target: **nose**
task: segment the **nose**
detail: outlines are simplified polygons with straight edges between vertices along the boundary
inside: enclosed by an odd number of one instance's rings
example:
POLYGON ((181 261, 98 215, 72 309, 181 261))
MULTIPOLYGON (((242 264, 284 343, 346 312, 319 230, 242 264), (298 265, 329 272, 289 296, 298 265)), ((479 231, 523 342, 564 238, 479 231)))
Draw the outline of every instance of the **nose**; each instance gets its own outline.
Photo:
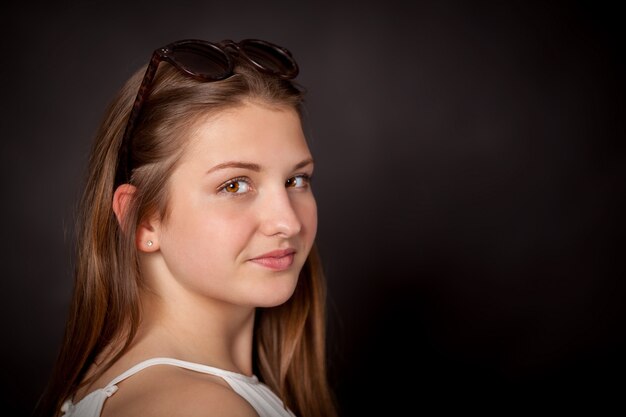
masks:
POLYGON ((259 209, 260 223, 260 229, 262 233, 268 236, 278 236, 288 238, 298 234, 302 230, 302 225, 294 206, 293 202, 289 195, 287 189, 283 187, 282 189, 266 194, 259 209))

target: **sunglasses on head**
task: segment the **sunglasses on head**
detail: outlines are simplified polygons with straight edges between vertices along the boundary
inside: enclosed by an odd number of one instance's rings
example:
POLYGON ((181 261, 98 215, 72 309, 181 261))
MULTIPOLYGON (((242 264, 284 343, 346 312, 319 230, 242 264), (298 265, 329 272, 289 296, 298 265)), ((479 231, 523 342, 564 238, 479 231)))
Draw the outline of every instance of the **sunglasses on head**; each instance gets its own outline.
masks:
POLYGON ((292 79, 296 77, 299 71, 298 65, 288 50, 272 43, 257 39, 246 39, 239 42, 228 40, 219 43, 215 43, 193 39, 188 39, 175 42, 154 51, 142 81, 125 128, 120 150, 118 173, 116 184, 130 181, 130 144, 136 123, 155 76, 159 64, 164 60, 172 65, 182 73, 199 81, 208 82, 223 80, 233 75, 234 67, 234 62, 232 58, 234 54, 248 62, 259 71, 284 79, 292 79))

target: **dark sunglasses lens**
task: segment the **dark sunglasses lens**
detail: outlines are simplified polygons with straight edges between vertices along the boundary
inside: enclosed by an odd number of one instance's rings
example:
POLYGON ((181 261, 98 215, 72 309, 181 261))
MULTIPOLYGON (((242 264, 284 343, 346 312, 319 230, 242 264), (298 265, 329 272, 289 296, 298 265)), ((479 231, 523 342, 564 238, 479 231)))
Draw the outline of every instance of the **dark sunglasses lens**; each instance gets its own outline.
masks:
POLYGON ((230 75, 230 62, 228 56, 220 49, 209 44, 202 44, 190 43, 177 46, 171 53, 171 58, 188 73, 208 80, 217 80, 222 79, 230 75))
POLYGON ((298 68, 295 62, 290 56, 288 52, 284 51, 277 47, 264 42, 251 40, 240 43, 241 48, 247 57, 266 70, 277 75, 281 75, 290 78, 295 77, 298 72, 298 68))

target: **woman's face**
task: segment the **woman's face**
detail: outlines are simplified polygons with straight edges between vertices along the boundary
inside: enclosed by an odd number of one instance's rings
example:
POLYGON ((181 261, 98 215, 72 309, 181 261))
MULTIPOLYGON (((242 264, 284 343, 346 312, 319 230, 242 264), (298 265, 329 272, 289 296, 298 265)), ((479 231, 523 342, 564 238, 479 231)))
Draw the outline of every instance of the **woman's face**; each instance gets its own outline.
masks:
POLYGON ((316 203, 309 182, 313 169, 313 161, 303 133, 300 120, 294 109, 278 109, 248 102, 242 106, 221 113, 201 123, 192 135, 182 158, 169 181, 169 216, 158 227, 158 242, 165 273, 185 289, 202 296, 232 304, 251 306, 273 306, 283 303, 292 295, 301 269, 313 244, 317 227, 316 203))

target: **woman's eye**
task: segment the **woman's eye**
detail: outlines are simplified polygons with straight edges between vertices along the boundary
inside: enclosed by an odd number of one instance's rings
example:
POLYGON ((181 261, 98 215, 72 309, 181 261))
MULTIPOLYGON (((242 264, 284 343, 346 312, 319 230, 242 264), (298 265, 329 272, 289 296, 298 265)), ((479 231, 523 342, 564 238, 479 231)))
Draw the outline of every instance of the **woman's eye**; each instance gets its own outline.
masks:
POLYGON ((220 188, 220 191, 223 191, 227 193, 236 194, 241 194, 249 191, 250 187, 249 183, 243 179, 234 179, 229 181, 220 188))
POLYGON ((309 184, 310 180, 310 177, 306 175, 299 175, 288 179, 285 184, 286 187, 296 188, 300 188, 305 187, 309 184))

